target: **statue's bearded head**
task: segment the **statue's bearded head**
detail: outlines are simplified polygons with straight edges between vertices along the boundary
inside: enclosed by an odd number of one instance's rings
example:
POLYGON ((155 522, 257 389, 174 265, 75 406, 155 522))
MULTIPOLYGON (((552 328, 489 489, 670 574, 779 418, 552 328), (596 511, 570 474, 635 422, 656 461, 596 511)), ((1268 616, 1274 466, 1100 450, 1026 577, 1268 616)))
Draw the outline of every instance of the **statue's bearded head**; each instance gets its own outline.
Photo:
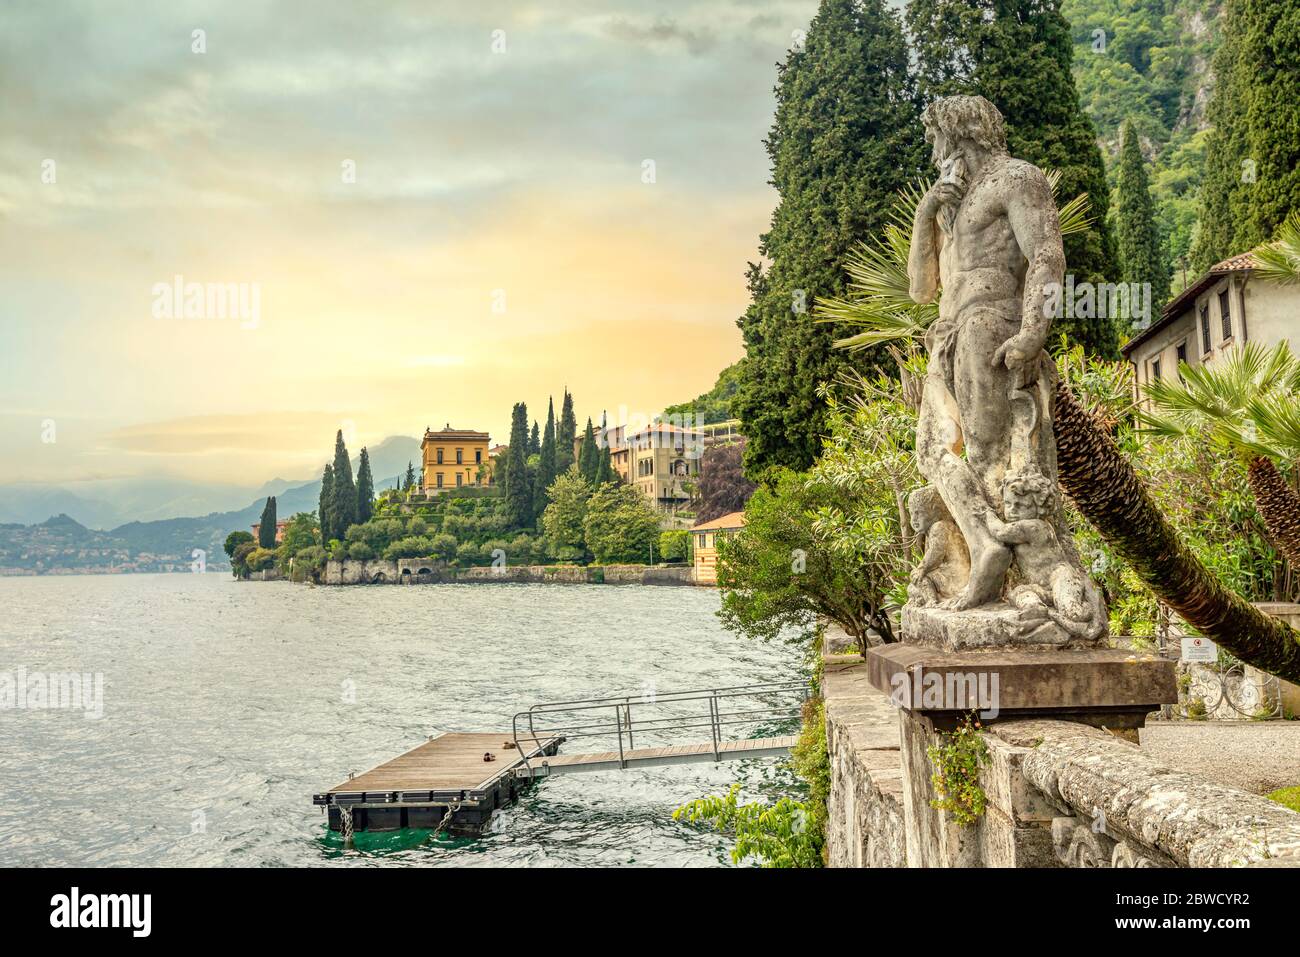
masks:
POLYGON ((927 141, 931 144, 933 162, 943 171, 945 163, 965 152, 975 150, 990 154, 1005 154, 1007 150, 1003 117, 995 106, 981 95, 954 95, 935 100, 926 107, 922 117, 927 141))

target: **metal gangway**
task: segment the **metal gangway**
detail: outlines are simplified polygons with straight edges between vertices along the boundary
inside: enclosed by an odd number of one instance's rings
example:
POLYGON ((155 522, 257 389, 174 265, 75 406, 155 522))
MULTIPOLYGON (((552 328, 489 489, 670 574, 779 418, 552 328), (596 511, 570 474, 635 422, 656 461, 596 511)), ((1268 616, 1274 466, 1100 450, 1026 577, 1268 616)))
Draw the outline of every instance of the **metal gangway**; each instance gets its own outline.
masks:
POLYGON ((514 768, 516 777, 535 778, 556 774, 788 755, 798 735, 743 737, 736 732, 761 732, 764 727, 799 720, 809 693, 808 682, 797 680, 675 692, 591 698, 538 704, 514 715, 512 722, 513 743, 522 759, 514 768), (545 744, 559 740, 588 739, 588 743, 615 745, 607 750, 547 755, 545 744))

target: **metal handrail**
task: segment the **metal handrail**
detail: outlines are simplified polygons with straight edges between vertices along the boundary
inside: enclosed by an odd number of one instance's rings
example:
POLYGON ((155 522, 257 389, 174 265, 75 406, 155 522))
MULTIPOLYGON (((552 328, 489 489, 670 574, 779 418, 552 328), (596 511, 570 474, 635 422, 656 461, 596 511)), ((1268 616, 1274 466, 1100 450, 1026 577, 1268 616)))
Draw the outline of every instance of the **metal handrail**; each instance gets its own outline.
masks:
POLYGON ((536 704, 512 717, 512 734, 526 770, 532 776, 529 750, 520 742, 531 742, 534 750, 541 753, 545 740, 610 736, 609 719, 612 711, 620 767, 626 768, 627 751, 635 748, 635 734, 677 732, 697 728, 709 727, 714 760, 720 760, 724 726, 755 723, 761 719, 797 717, 809 692, 807 681, 782 681, 665 693, 636 700, 629 694, 536 704), (708 715, 693 713, 650 718, 634 722, 632 709, 634 705, 641 709, 704 702, 708 715), (724 700, 746 697, 759 698, 769 695, 784 696, 798 692, 798 704, 783 703, 730 711, 724 710, 724 700), (546 718, 557 718, 562 714, 572 715, 567 722, 552 724, 546 718))

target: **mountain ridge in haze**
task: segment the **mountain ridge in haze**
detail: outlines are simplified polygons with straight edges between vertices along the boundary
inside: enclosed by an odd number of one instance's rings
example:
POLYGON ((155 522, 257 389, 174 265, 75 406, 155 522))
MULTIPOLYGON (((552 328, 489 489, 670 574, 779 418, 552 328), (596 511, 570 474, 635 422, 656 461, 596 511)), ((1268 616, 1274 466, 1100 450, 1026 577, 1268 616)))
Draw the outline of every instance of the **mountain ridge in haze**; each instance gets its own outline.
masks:
MULTIPOLYGON (((108 531, 130 524, 144 524, 181 518, 205 518, 217 514, 242 514, 254 506, 243 504, 255 499, 256 508, 255 523, 267 496, 277 495, 280 516, 285 517, 293 511, 313 510, 318 504, 320 475, 289 479, 277 477, 254 486, 164 478, 117 479, 83 483, 42 484, 20 483, 0 486, 0 524, 35 525, 56 515, 65 515, 91 530, 108 531), (309 505, 304 489, 315 488, 309 505), (289 501, 278 501, 288 495, 289 501)), ((420 442, 408 436, 388 436, 369 450, 376 491, 392 486, 394 477, 404 476, 408 462, 420 461, 420 442)), ((359 463, 359 450, 351 458, 355 477, 359 463)), ((321 470, 328 459, 322 455, 321 470)))

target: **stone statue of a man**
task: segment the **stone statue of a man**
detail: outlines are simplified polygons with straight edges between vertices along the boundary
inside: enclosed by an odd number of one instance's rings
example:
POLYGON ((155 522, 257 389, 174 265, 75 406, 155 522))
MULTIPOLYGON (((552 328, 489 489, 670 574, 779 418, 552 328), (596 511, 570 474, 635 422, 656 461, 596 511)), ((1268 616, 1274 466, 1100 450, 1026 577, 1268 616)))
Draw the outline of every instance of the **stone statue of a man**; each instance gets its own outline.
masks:
POLYGON ((1052 420, 1055 365, 1044 350, 1051 322, 1048 303, 1058 299, 1065 266, 1057 209, 1046 177, 1035 165, 1008 156, 1002 114, 982 96, 952 96, 932 102, 922 118, 940 176, 917 206, 908 268, 912 299, 931 303, 942 288, 939 316, 926 335, 929 362, 917 432, 918 465, 934 494, 924 498, 948 514, 926 521, 939 529, 955 527, 918 567, 903 616, 903 639, 947 647, 1088 645, 1103 637, 1107 620, 1098 591, 1083 570, 1061 513, 1052 420), (952 576, 926 580, 926 567, 962 568, 963 582, 952 576), (945 562, 936 550, 965 551, 945 562))

